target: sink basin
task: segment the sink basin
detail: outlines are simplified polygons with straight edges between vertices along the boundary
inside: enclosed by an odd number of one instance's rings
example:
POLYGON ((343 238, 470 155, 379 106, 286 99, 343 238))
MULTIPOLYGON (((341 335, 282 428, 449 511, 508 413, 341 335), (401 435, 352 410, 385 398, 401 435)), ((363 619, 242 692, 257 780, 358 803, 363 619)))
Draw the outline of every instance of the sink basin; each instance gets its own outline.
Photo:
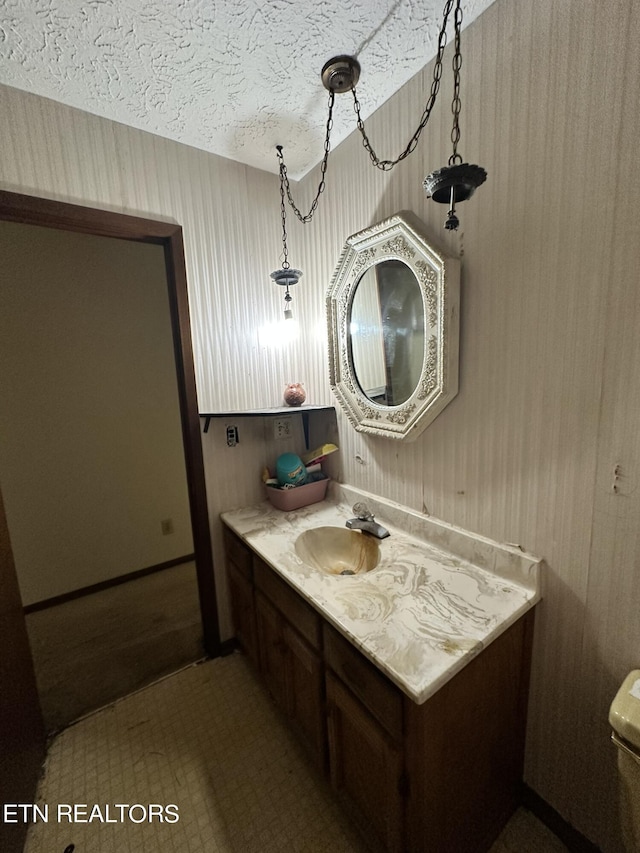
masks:
POLYGON ((368 572, 378 565, 380 558, 380 552, 377 540, 358 531, 339 527, 324 526, 306 531, 299 536, 295 542, 295 553, 307 564, 328 574, 337 575, 354 575, 368 572))

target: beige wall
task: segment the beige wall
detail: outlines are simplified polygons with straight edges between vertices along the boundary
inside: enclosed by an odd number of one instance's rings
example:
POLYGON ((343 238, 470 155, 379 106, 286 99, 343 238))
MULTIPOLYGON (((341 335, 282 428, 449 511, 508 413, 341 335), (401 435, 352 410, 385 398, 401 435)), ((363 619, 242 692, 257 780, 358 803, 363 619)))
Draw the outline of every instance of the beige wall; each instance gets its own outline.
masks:
MULTIPOLYGON (((606 721, 608 706, 625 673, 640 664, 640 544, 638 537, 640 454, 640 383, 637 201, 640 196, 640 168, 637 156, 640 83, 640 9, 628 0, 608 2, 499 0, 464 33, 462 154, 487 168, 489 179, 472 200, 460 206, 461 231, 455 236, 443 232, 444 208, 424 199, 422 177, 449 159, 449 79, 424 139, 412 157, 388 175, 373 170, 355 135, 332 152, 326 190, 313 226, 291 223, 290 260, 305 271, 293 303, 303 324, 301 343, 271 350, 259 335, 261 324, 277 319, 281 300, 267 276, 279 263, 277 178, 10 90, 2 91, 2 108, 11 120, 0 124, 0 177, 3 187, 179 221, 184 227, 201 410, 277 404, 284 382, 304 380, 312 402, 329 403, 323 321, 325 292, 346 236, 404 208, 414 211, 445 250, 463 255, 460 394, 414 444, 404 445, 356 434, 338 414, 343 479, 499 540, 517 543, 547 560, 545 599, 538 612, 526 768, 526 781, 568 820, 606 851, 619 851, 615 758, 606 721), (612 490, 615 466, 620 470, 617 493, 612 490)), ((256 469, 268 453, 261 421, 241 432, 242 467, 235 448, 223 449, 220 422, 205 442, 211 516, 256 494, 256 469)), ((429 68, 379 110, 367 127, 384 157, 398 153, 413 130, 430 85, 429 68)), ((311 199, 319 176, 316 171, 297 190, 300 205, 311 199)))
POLYGON ((0 305, 0 479, 23 602, 29 604, 192 553, 193 547, 163 247, 0 221, 0 255, 2 262, 0 305), (172 519, 174 534, 162 535, 161 520, 172 519))

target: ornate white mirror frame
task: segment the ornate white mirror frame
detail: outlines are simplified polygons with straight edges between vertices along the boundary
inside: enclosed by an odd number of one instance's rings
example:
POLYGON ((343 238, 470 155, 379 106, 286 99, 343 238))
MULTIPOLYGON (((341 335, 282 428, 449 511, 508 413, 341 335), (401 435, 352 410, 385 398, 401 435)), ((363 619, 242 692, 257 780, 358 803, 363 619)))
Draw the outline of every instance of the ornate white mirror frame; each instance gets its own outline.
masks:
MULTIPOLYGON (((425 239, 420 221, 410 213, 404 211, 348 238, 337 266, 327 296, 330 380, 331 387, 356 430, 367 433, 396 439, 413 440, 428 426, 455 396, 458 390, 459 317, 459 261, 434 249, 425 239), (410 269, 417 281, 422 299, 422 327, 419 339, 422 356, 422 363, 414 390, 397 405, 387 405, 368 396, 362 388, 354 367, 351 315, 355 292, 366 272, 385 261, 400 261, 410 269)), ((380 328, 381 340, 389 334, 388 327, 384 333, 380 328)), ((387 373, 393 368, 387 357, 387 373)))

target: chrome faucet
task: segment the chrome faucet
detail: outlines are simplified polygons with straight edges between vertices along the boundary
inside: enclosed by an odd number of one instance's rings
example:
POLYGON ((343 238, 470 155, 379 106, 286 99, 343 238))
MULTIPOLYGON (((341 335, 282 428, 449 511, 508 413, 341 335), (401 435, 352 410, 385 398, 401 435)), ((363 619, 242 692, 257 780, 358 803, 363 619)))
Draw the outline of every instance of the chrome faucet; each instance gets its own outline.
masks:
POLYGON ((387 538, 390 534, 389 531, 381 525, 375 521, 373 514, 370 511, 366 504, 358 502, 352 508, 355 517, 346 521, 346 527, 351 529, 363 531, 372 535, 379 539, 387 538))

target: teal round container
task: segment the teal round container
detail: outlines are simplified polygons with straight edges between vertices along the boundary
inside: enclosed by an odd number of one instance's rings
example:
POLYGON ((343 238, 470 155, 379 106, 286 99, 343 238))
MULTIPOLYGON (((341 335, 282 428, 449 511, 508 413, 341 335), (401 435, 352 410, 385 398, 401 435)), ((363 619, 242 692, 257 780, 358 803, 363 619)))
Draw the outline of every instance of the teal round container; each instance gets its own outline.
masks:
POLYGON ((296 454, 290 453, 285 453, 278 457, 276 464, 276 476, 280 485, 301 485, 306 482, 307 474, 306 469, 302 461, 296 454))

